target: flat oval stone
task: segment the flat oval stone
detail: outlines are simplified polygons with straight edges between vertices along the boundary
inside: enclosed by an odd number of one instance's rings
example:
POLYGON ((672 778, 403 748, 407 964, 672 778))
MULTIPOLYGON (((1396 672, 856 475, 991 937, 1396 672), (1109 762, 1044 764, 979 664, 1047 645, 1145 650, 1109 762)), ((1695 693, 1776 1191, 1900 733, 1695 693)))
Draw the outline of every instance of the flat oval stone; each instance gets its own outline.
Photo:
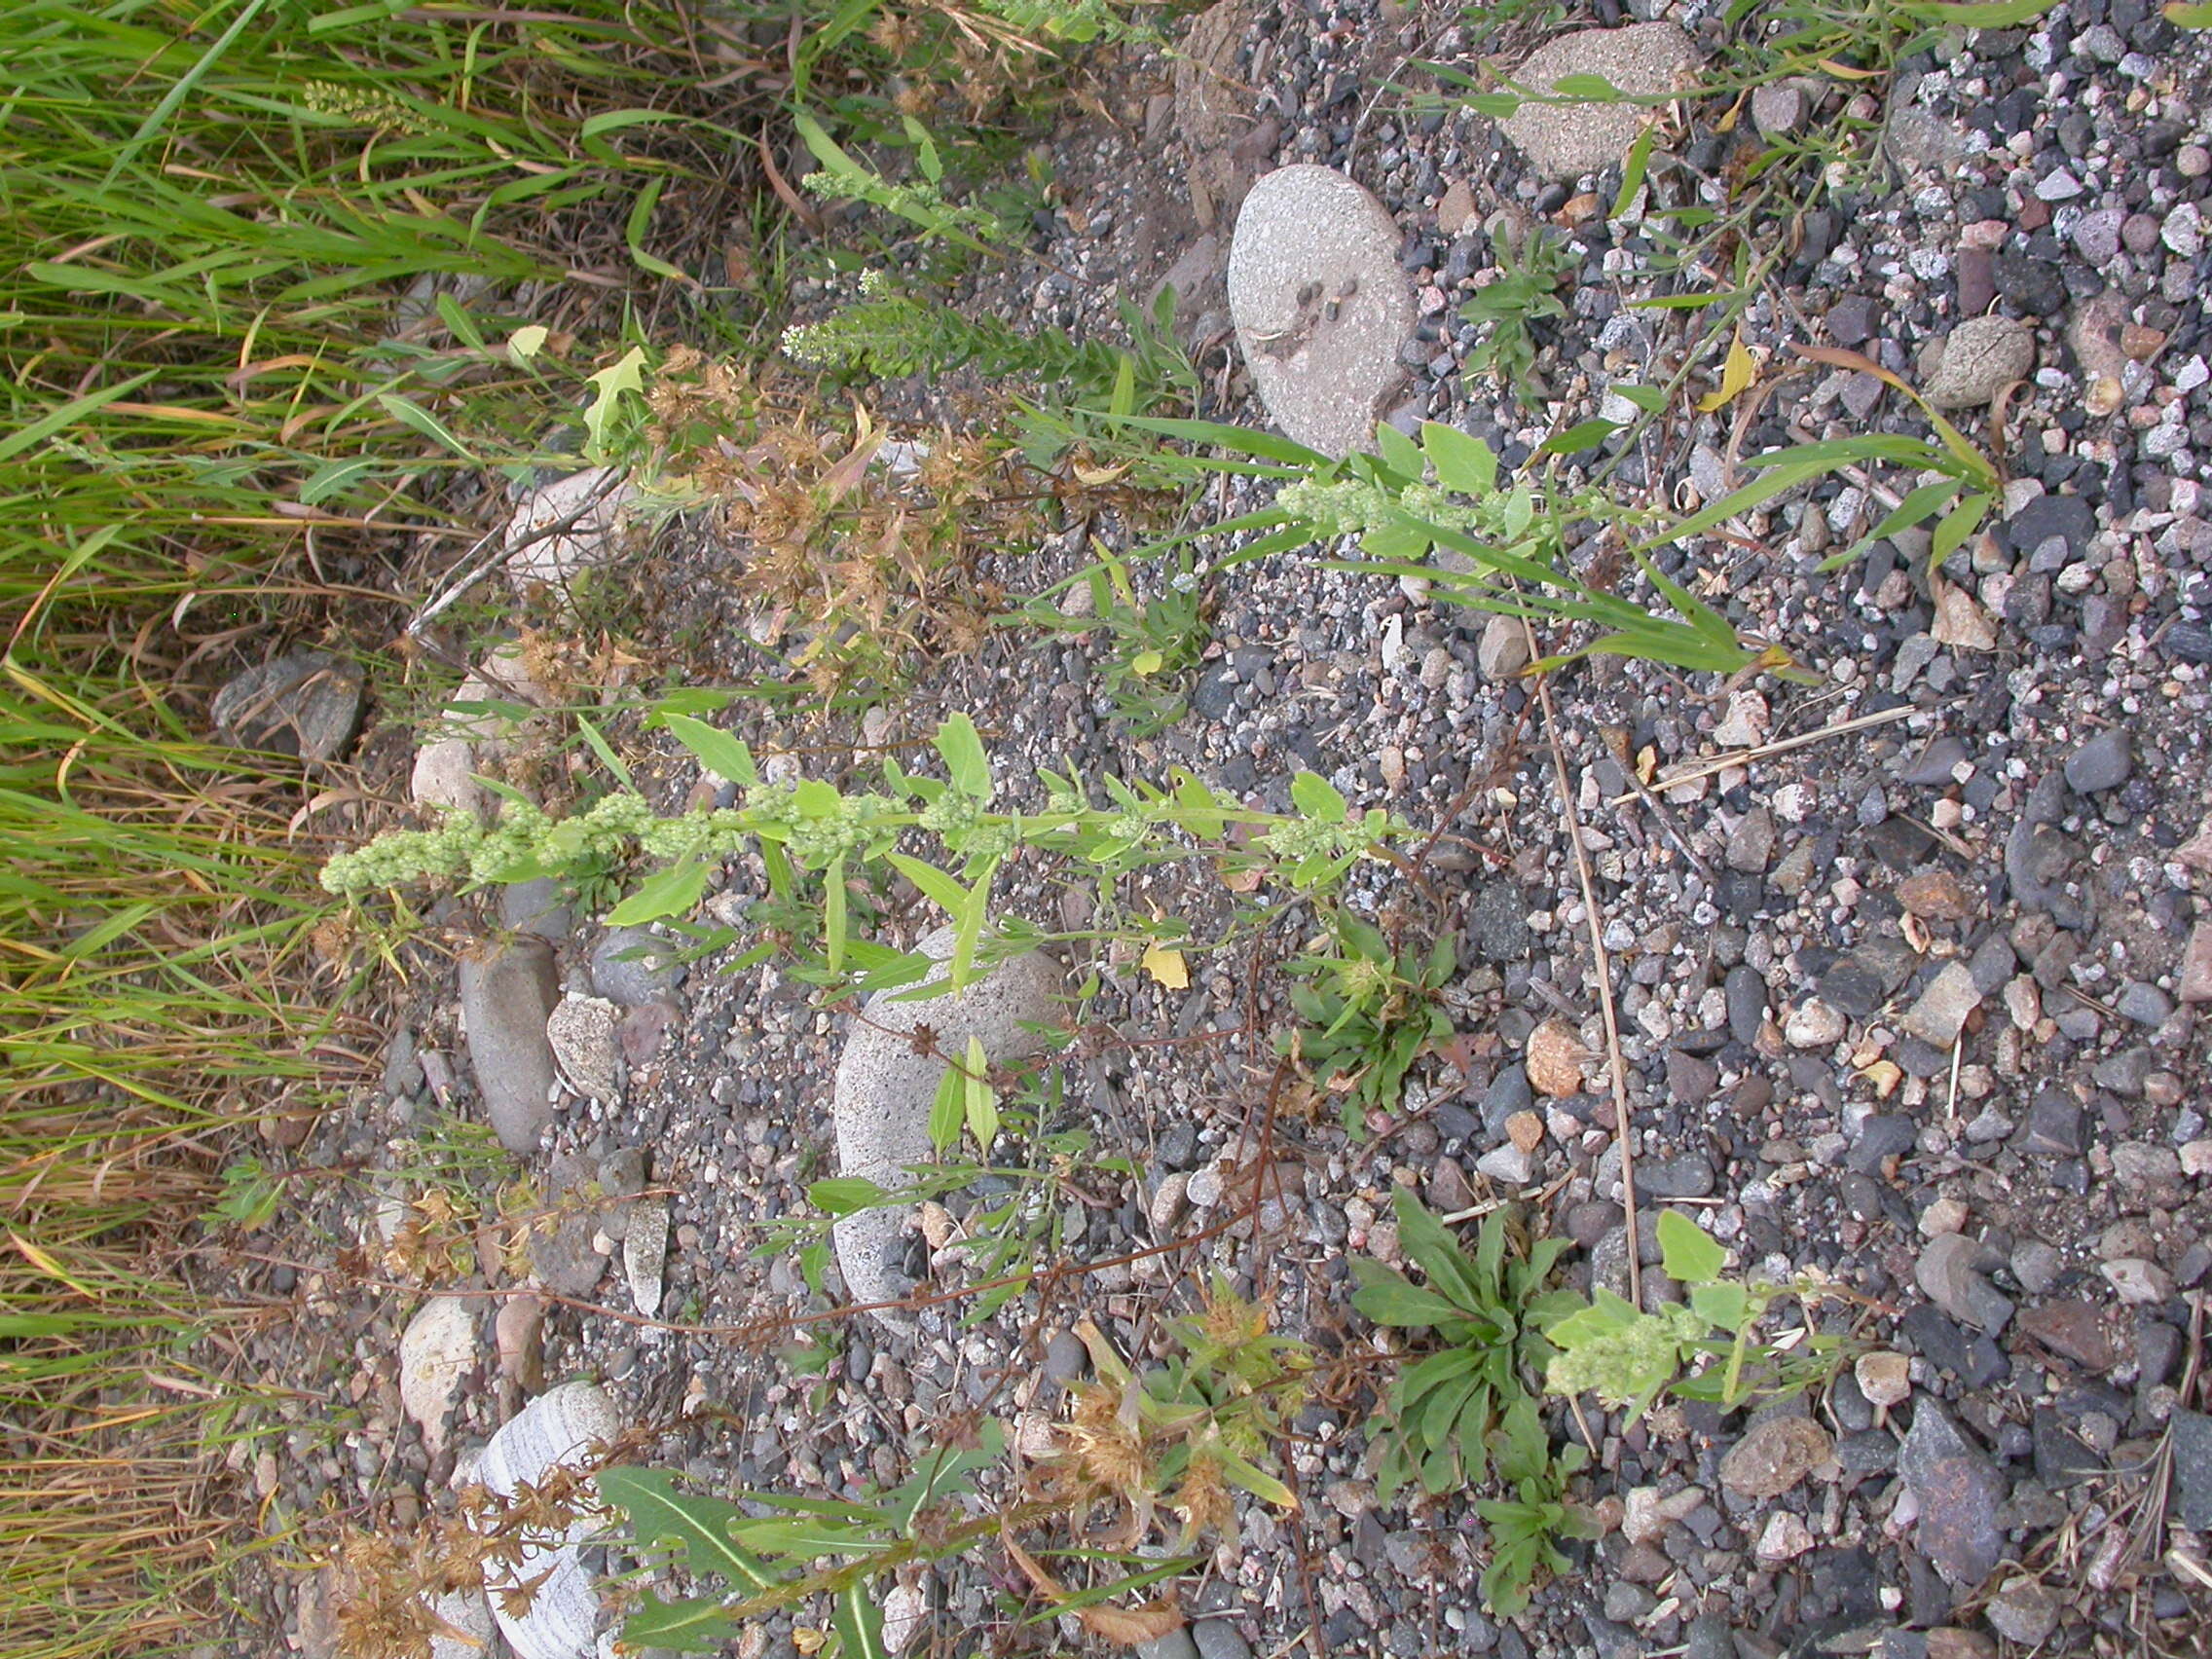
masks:
POLYGON ((1243 204, 1229 251, 1226 286, 1238 340, 1260 398, 1276 424, 1293 440, 1336 459, 1372 446, 1378 408, 1403 382, 1399 353, 1414 325, 1414 296, 1398 263, 1399 232, 1387 209, 1362 186, 1335 168, 1304 164, 1279 168, 1257 181, 1243 204))

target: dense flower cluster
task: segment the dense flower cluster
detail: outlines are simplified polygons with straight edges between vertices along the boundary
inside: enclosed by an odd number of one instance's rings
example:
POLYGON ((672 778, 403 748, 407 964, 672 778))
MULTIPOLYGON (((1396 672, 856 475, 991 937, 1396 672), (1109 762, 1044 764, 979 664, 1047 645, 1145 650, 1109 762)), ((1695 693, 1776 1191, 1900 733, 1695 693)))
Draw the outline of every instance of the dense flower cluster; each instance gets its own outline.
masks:
POLYGON ((1547 1387, 1554 1392, 1572 1397, 1586 1392, 1594 1394, 1609 1408, 1624 1408, 1637 1403, 1676 1372, 1683 1346, 1700 1343, 1711 1333, 1712 1324, 1681 1304, 1670 1304, 1657 1313, 1623 1320, 1603 1335, 1553 1355, 1548 1369, 1547 1387))

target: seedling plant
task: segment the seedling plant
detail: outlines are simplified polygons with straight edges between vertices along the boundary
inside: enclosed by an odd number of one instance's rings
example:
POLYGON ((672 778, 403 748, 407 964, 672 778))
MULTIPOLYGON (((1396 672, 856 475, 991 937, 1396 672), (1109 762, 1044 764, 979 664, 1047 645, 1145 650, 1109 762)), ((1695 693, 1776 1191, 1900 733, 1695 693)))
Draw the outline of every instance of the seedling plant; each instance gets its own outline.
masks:
POLYGON ((1426 952, 1397 951, 1376 926, 1341 912, 1333 919, 1331 949, 1295 960, 1285 971, 1300 981, 1291 987, 1291 1004, 1303 1025, 1282 1040, 1320 1088, 1340 1095, 1346 1131, 1363 1134, 1367 1109, 1395 1110, 1403 1095, 1406 1076, 1419 1056, 1451 1034, 1452 1023, 1438 997, 1456 967, 1455 940, 1449 934, 1439 937, 1426 952))
POLYGON ((1725 1277, 1726 1248, 1679 1211, 1665 1210, 1656 1222, 1665 1272, 1687 1291, 1687 1301, 1643 1313, 1609 1289, 1595 1287, 1587 1304, 1569 1296, 1570 1309, 1550 1326, 1549 1338, 1556 1350, 1546 1373, 1546 1390, 1572 1398, 1589 1392, 1610 1409, 1626 1409, 1632 1424, 1663 1394, 1711 1402, 1730 1411, 1758 1396, 1791 1394, 1831 1375, 1846 1353, 1841 1339, 1816 1334, 1791 1346, 1755 1341, 1756 1328, 1776 1303, 1788 1297, 1807 1302, 1823 1289, 1811 1279, 1786 1284, 1725 1277))

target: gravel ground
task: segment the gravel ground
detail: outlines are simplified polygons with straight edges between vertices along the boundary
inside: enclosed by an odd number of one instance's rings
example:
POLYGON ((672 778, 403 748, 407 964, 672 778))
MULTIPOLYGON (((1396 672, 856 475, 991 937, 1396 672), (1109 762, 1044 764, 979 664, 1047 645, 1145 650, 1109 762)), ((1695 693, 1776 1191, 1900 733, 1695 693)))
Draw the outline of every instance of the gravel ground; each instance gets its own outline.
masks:
MULTIPOLYGON (((1063 1067, 1064 1125, 1136 1171, 1088 1170, 1053 1220, 1063 1260, 1096 1263, 1208 1231, 1234 1171, 1272 1166, 1288 1201, 1178 1252, 1068 1278, 966 1329, 957 1304, 925 1309, 915 1338, 844 1322, 822 1379, 779 1362, 775 1318, 829 1308, 762 1239, 827 1169, 830 1086, 848 1019, 771 965, 725 972, 734 944, 658 976, 613 959, 587 919, 561 945, 567 983, 611 1000, 630 1077, 618 1106, 571 1099, 528 1168, 538 1187, 664 1195, 671 1224, 660 1323, 641 1317, 586 1221, 535 1240, 546 1377, 595 1376, 701 1487, 837 1492, 897 1478, 959 1413, 1049 1414, 1083 1363, 1064 1333, 1087 1311, 1123 1346, 1217 1265, 1328 1354, 1372 1346, 1349 1303, 1348 1250, 1394 1259, 1393 1184, 1454 1210, 1520 1193, 1573 1240, 1568 1279, 1626 1284, 1620 1142, 1632 1145, 1642 1218, 1677 1202, 1758 1272, 1824 1273, 1855 1296, 1822 1317, 1907 1368, 1849 1368, 1807 1405, 1824 1455, 1777 1493, 1727 1456, 1772 1424, 1674 1405, 1630 1429, 1593 1410, 1597 1466, 1576 1488, 1604 1528, 1518 1623, 1486 1618, 1473 1588, 1487 1549, 1469 1498, 1375 1500, 1372 1372, 1309 1407, 1286 1457, 1305 1502, 1293 1518, 1249 1507, 1240 1539, 1179 1592, 1207 1659, 1316 1639, 1325 1653, 1881 1655, 2205 1652, 2201 1526, 2212 1521, 2212 1424, 2184 1398, 2211 1256, 2204 1009, 2212 994, 2212 520, 2199 516, 2212 437, 2201 307, 2212 115, 2194 100, 2212 53, 2136 0, 2072 0, 2030 26, 1965 37, 1796 112, 1801 131, 1863 125, 1869 163, 1751 234, 1781 255, 1743 327, 1772 375, 1761 396, 1651 424, 1625 452, 1577 458, 1640 502, 1684 505, 1741 483, 1738 461, 1800 437, 1925 425, 1872 376, 1818 366, 1784 376, 1792 344, 1843 346, 1918 378, 1924 345, 1987 313, 2032 332, 2037 366, 2003 417, 2006 516, 1931 576, 1926 534, 1901 533, 1839 574, 1815 568, 1882 510, 1842 478, 1790 497, 1687 561, 1736 623, 1786 646, 1816 680, 1728 686, 1602 658, 1559 678, 1548 721, 1483 617, 1288 556, 1215 580, 1214 640, 1181 720, 1141 742, 1115 727, 1099 680, 1106 641, 1002 633, 868 719, 866 745, 924 739, 947 709, 972 712, 1014 792, 1040 763, 1156 780, 1177 765, 1274 808, 1298 767, 1446 835, 1418 873, 1363 866, 1350 906, 1460 943, 1453 1049, 1417 1066, 1403 1108, 1359 1141, 1270 1088, 1287 958, 1315 924, 1295 909, 1250 945, 1197 958, 1189 991, 1152 984, 1124 951, 1077 961, 1101 986, 1063 1067), (2092 1573, 2135 1467, 2172 1430, 2174 1554, 2106 1583, 2092 1573), (1590 857, 1627 1075, 1625 1133, 1604 1082, 1604 1033, 1569 825, 1590 857), (1562 1025, 1590 1060, 1586 1089, 1524 1061, 1562 1025), (1546 1132, 1517 1163, 1495 1161, 1509 1117, 1535 1111, 1546 1132), (1802 736, 1803 746, 1669 776, 1802 736)), ((1449 421, 1521 463, 1547 435, 1599 412, 1613 382, 1717 372, 1700 313, 1627 308, 1711 279, 1655 276, 1651 224, 1606 224, 1618 167, 1571 185, 1539 180, 1493 123, 1465 111, 1409 119, 1382 85, 1411 61, 1534 45, 1532 24, 1478 38, 1452 13, 1229 3, 1195 22, 1191 57, 1226 76, 1201 98, 1165 56, 1137 54, 1111 78, 1104 124, 1074 127, 1056 148, 1062 203, 1025 264, 972 296, 1019 318, 1088 331, 1173 269, 1212 416, 1255 421, 1216 286, 1235 203, 1256 173, 1292 161, 1346 167, 1394 215, 1421 317, 1392 419, 1449 421), (1482 331, 1455 320, 1512 225, 1553 223, 1577 262, 1567 316, 1535 326, 1542 395, 1508 396, 1461 368, 1482 331)), ((384 1173, 313 1185, 257 1287, 297 1309, 321 1370, 302 1385, 297 1334, 246 1339, 258 1362, 313 1394, 267 1483, 282 1505, 408 1528, 520 1396, 494 1359, 491 1307, 447 1446, 434 1454, 400 1409, 395 1362, 407 1300, 360 1293, 382 1270, 364 1192, 403 1192, 444 1102, 467 1117, 471 1090, 447 965, 417 949, 418 1003, 380 1100, 319 1127, 299 1161, 384 1173)), ((669 632, 741 678, 748 619, 713 584, 743 552, 697 534, 656 551, 669 632)), ((928 1581, 931 1652, 1019 1651, 981 1559, 928 1581)), ((1651 206, 1739 170, 1750 129, 1714 99, 1682 106, 1651 206)), ((1088 892, 1030 864, 1005 877, 1001 907, 1053 927, 1085 926, 1088 892)), ((1167 869, 1121 895, 1207 934, 1230 904, 1211 879, 1167 869)), ((742 714, 732 727, 832 770, 861 724, 800 731, 742 714)), ((989 569, 1017 594, 1076 570, 1073 536, 989 569)), ((735 860, 699 920, 733 924, 762 878, 735 860)), ((661 752, 643 781, 667 805, 700 783, 695 764, 661 752)), ((503 1293, 521 1278, 495 1251, 452 1264, 458 1282, 503 1293)), ((1714 8, 1633 8, 1677 21, 1709 55, 1721 39, 1714 8)), ((747 1636, 745 1655, 799 1652, 805 1614, 747 1636)), ((310 1596, 288 1631, 311 1653, 327 1635, 310 1596)), ((883 929, 907 941, 931 925, 920 904, 883 929)), ((933 1264, 940 1285, 974 1271, 957 1249, 933 1264)))

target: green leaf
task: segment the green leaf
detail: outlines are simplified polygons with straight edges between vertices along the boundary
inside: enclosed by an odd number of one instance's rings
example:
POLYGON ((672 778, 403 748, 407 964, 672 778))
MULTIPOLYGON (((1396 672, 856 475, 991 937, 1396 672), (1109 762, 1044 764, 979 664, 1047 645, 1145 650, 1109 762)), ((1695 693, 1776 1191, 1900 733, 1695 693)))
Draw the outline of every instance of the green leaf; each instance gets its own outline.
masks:
POLYGON ((1617 220, 1629 209, 1646 175, 1649 159, 1658 131, 1657 122, 1646 122, 1632 144, 1625 163, 1622 183, 1607 218, 1617 220))
POLYGON ((617 1466, 601 1471, 594 1479, 601 1497, 625 1513, 641 1549, 672 1548, 682 1554, 686 1570, 696 1576, 719 1575, 753 1592, 766 1588, 772 1580, 763 1563, 734 1542, 733 1527, 749 1519, 733 1502, 680 1491, 668 1470, 617 1466))
POLYGON ((1586 73, 1564 76, 1553 84, 1551 91, 1555 97, 1582 101, 1612 102, 1619 101, 1623 95, 1614 85, 1602 76, 1586 73))
POLYGON ((1470 94, 1462 100, 1469 108, 1493 121, 1503 121, 1511 118, 1521 107, 1523 100, 1518 94, 1507 92, 1480 92, 1470 94))
POLYGON ((966 1122, 979 1148, 986 1156, 998 1133, 1000 1124, 996 1092, 987 1080, 988 1060, 980 1038, 972 1034, 968 1040, 962 1082, 966 1122))
POLYGON ((1223 1473, 1232 1484, 1272 1505, 1287 1511, 1298 1508, 1298 1500, 1286 1484, 1217 1441, 1213 1449, 1223 1473))
POLYGON ((944 910, 949 918, 959 921, 969 902, 969 890, 950 874, 919 860, 901 853, 892 852, 885 855, 888 862, 910 881, 921 892, 944 910))
POLYGON ((593 720, 579 713, 575 718, 579 732, 588 746, 627 791, 634 795, 640 793, 631 771, 593 720))
POLYGON ((713 1596, 700 1596, 667 1603, 650 1589, 642 1592, 642 1604, 624 1622, 622 1635, 625 1645, 635 1649, 659 1648, 697 1652, 715 1652, 742 1632, 739 1623, 713 1596))
POLYGON ((1461 1309, 1436 1293, 1417 1287, 1394 1271, 1368 1258, 1352 1258, 1354 1275, 1363 1281, 1353 1297, 1353 1306, 1368 1318, 1381 1325, 1417 1328, 1433 1326, 1460 1315, 1461 1309))
POLYGON ((1718 1278, 1725 1268, 1726 1249, 1677 1210, 1662 1210, 1655 1227, 1661 1248, 1663 1267, 1669 1276, 1685 1285, 1707 1284, 1718 1278))
POLYGON ((1733 1331, 1742 1328, 1748 1318, 1750 1298, 1747 1288, 1742 1284, 1720 1281, 1694 1285, 1689 1296, 1689 1305, 1698 1315, 1714 1325, 1733 1331))
POLYGON ((1421 448, 1398 428, 1386 422, 1378 423, 1376 434, 1379 452, 1383 463, 1407 482, 1418 482, 1424 476, 1425 461, 1421 448))
POLYGON ((1481 1377, 1470 1374, 1452 1381, 1433 1391, 1423 1403, 1419 1412, 1419 1433, 1423 1442, 1432 1447, 1452 1446, 1456 1440, 1454 1430, 1463 1409, 1477 1389, 1483 1385, 1481 1377))
POLYGON ((657 716, 661 724, 701 762, 708 772, 741 788, 750 790, 758 784, 758 773, 748 745, 742 740, 704 721, 687 716, 664 711, 657 716))
POLYGON ((2194 4, 2186 3, 2182 0, 2171 0, 2163 9, 2164 18, 2178 27, 2194 30, 2212 29, 2212 3, 2194 4))
POLYGON ((1483 440, 1456 427, 1432 421, 1423 424, 1422 442, 1427 461, 1435 470, 1442 488, 1463 496, 1482 497, 1491 494, 1496 484, 1496 454, 1483 440))
POLYGON ((645 359, 645 349, 634 347, 614 364, 589 377, 587 382, 594 389, 592 400, 583 414, 587 436, 586 457, 602 462, 608 458, 608 428, 617 413, 623 393, 644 394, 643 370, 645 359))
POLYGON ((846 884, 844 856, 840 856, 832 861, 824 873, 826 968, 832 975, 842 974, 849 935, 849 895, 846 884))
POLYGON ((931 1142, 940 1153, 949 1151, 957 1141, 965 1113, 964 1078, 958 1071, 948 1067, 940 1078, 935 1096, 928 1125, 931 1142))
POLYGON ((1301 771, 1291 780, 1290 793, 1294 807, 1308 819, 1323 824, 1342 824, 1346 821, 1347 807, 1345 797, 1324 778, 1315 773, 1301 771))
POLYGON ((1392 1393, 1393 1407, 1401 1412, 1408 1411, 1433 1389, 1456 1378, 1474 1372, 1481 1365, 1482 1356, 1470 1348, 1455 1346, 1427 1356, 1409 1367, 1401 1376, 1392 1393))
POLYGON ((608 914, 608 925, 615 927, 637 926, 655 920, 687 915, 695 907, 704 894, 709 874, 708 866, 697 859, 685 858, 645 880, 608 914))
MULTIPOLYGON (((1925 3, 1904 5, 1899 9, 1905 15, 1943 27, 1985 29, 2007 29, 2039 18, 2049 9, 2054 0, 1985 0, 1985 3, 1925 3)), ((2171 18, 2173 10, 2169 6, 2167 16, 2171 18)))
POLYGON ((383 392, 378 394, 378 403, 393 418, 471 464, 480 466, 485 464, 464 443, 426 409, 398 393, 383 392))
POLYGON ((956 712, 947 718, 935 736, 934 744, 946 765, 950 781, 962 794, 977 800, 987 800, 992 789, 989 764, 979 734, 969 716, 956 712))
POLYGON ((1572 455, 1596 447, 1619 428, 1615 423, 1604 419, 1593 418, 1563 430, 1544 441, 1535 452, 1538 456, 1553 455, 1572 455))
POLYGON ((1938 567, 1960 547, 1980 524, 1996 498, 1986 493, 1966 494, 1937 525, 1932 536, 1931 561, 1938 567))
POLYGON ((1432 1285, 1463 1313, 1483 1309, 1487 1301, 1482 1276, 1462 1252, 1455 1235, 1406 1187, 1395 1187, 1392 1205, 1399 1225, 1401 1247, 1427 1275, 1432 1285))
POLYGON ((1628 400, 1643 413, 1654 414, 1661 412, 1665 406, 1665 392, 1662 387, 1628 382, 1616 381, 1607 388, 1628 400))
POLYGON ((847 1585, 839 1592, 834 1605, 833 1626, 841 1641, 841 1659, 888 1659, 888 1649, 884 1641, 882 1610, 873 1599, 869 1585, 863 1579, 847 1585))
POLYGON ((883 1203, 891 1195, 875 1181, 858 1177, 836 1177, 817 1180, 806 1189, 809 1201, 825 1213, 834 1217, 852 1214, 883 1203))
POLYGON ((1478 1233, 1472 1267, 1472 1280, 1476 1296, 1487 1306, 1500 1300, 1502 1289, 1502 1272, 1506 1239, 1506 1212, 1502 1209, 1493 1209, 1483 1221, 1478 1233))

